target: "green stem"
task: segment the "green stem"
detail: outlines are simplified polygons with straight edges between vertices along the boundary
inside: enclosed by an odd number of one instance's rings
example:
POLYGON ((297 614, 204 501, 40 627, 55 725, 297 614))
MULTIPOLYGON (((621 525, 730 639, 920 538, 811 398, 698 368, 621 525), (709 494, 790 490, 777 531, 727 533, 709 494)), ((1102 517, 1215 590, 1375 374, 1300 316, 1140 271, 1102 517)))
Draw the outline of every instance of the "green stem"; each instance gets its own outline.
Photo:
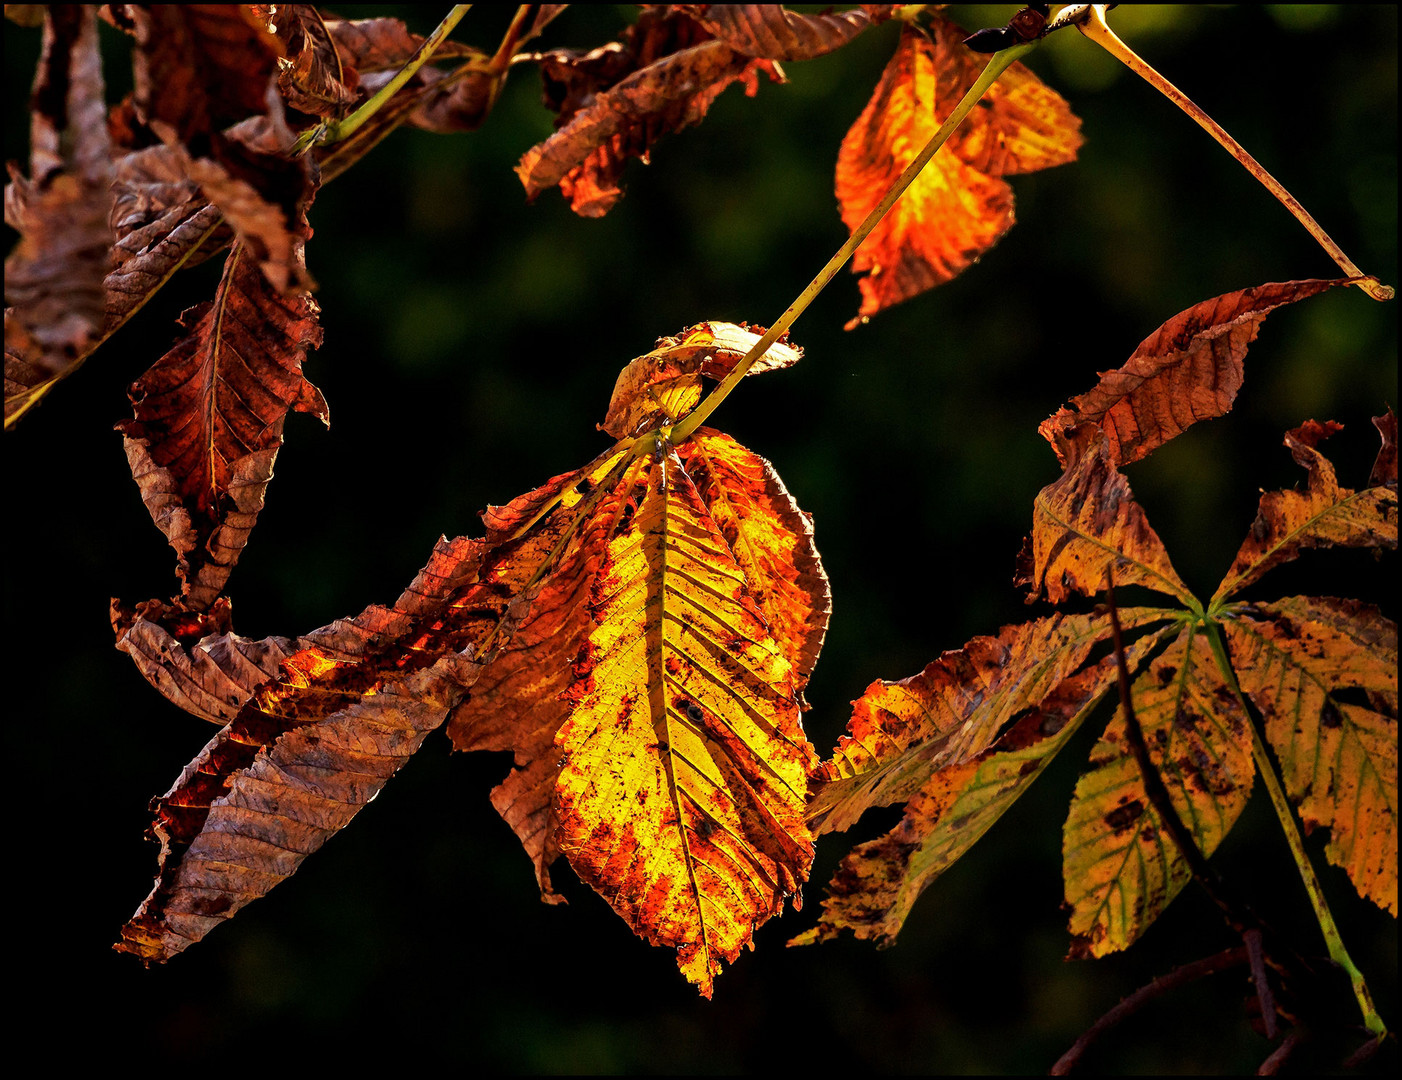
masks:
POLYGON ((739 362, 730 373, 695 410, 673 428, 670 438, 673 443, 680 443, 699 427, 734 388, 758 359, 783 335, 849 259, 990 87, 1010 65, 1036 46, 1034 41, 995 53, 977 80, 926 145, 900 176, 885 196, 797 298, 739 362))
POLYGON ((358 130, 417 73, 470 9, 471 4, 459 4, 454 6, 435 30, 423 42, 401 70, 373 96, 348 117, 305 131, 293 149, 293 155, 303 152, 316 144, 332 144, 348 138, 358 130))
POLYGON ((1394 290, 1361 271, 1329 236, 1296 198, 1292 195, 1222 127, 1173 84, 1139 56, 1115 34, 1105 21, 1104 12, 1106 5, 1092 4, 1077 23, 1082 34, 1114 56, 1175 104, 1204 129, 1284 205, 1349 277, 1360 279, 1356 284, 1372 298, 1382 301, 1393 299, 1394 290))
POLYGON ((1375 1007, 1363 975, 1351 959, 1330 910, 1321 884, 1305 849, 1303 839, 1273 761, 1268 752, 1254 714, 1239 685, 1227 654, 1218 622, 1208 619, 1205 623, 1212 650, 1221 674, 1235 695, 1251 726, 1253 756, 1266 788, 1308 895, 1327 947, 1330 958, 1347 973, 1367 1029, 1380 1039, 1387 1035, 1387 1027, 1375 1007))

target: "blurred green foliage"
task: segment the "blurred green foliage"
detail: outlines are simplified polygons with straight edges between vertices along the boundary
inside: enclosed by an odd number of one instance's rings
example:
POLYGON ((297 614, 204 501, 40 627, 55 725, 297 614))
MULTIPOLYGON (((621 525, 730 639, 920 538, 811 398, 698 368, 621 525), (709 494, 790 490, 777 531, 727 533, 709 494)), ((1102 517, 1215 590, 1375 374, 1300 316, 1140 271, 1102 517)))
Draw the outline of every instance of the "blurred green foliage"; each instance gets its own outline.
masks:
MULTIPOLYGON (((233 1069, 394 1061, 512 1072, 1041 1071, 1105 1008, 1158 972, 1231 944, 1207 903, 1187 892, 1130 954, 1066 965, 1059 871, 1060 820, 1092 732, 1068 750, 1026 798, 917 907, 895 950, 851 942, 787 951, 783 941, 806 926, 849 836, 823 839, 805 912, 767 927, 706 1003, 560 864, 568 908, 540 906, 524 854, 485 800, 506 759, 452 756, 437 736, 363 815, 287 884, 167 967, 147 972, 107 946, 149 887, 155 849, 142 839, 148 797, 166 789, 212 731, 159 698, 111 646, 105 602, 168 595, 173 559, 142 508, 111 425, 127 414, 123 389, 171 344, 175 314, 211 294, 218 260, 182 275, 6 440, 9 499, 5 593, 13 771, 11 891, 22 1029, 66 1020, 74 1035, 52 1055, 158 1068, 199 1059, 233 1069)), ((590 458, 617 369, 656 339, 705 318, 772 321, 845 237, 832 196, 832 163, 896 39, 888 25, 834 55, 788 67, 789 85, 723 94, 702 126, 666 140, 627 174, 628 197, 603 221, 578 220, 553 191, 527 207, 511 165, 552 127, 532 68, 518 68, 483 130, 455 138, 402 130, 316 198, 308 255, 327 335, 307 370, 331 403, 332 429, 293 416, 265 512, 230 587, 241 634, 298 633, 398 595, 440 535, 478 532, 476 514, 590 458)), ((940 652, 1027 614, 1009 578, 1034 495, 1057 471, 1035 425, 1181 308, 1229 289, 1336 272, 1310 238, 1221 150, 1163 99, 1071 31, 1053 38, 1030 62, 1082 116, 1087 143, 1079 164, 1015 180, 1020 224, 965 276, 845 334, 858 292, 845 274, 795 327, 804 363, 744 384, 713 421, 773 462, 815 522, 834 592, 834 622, 810 691, 809 735, 826 753, 868 681, 911 675, 940 652)), ((1126 5, 1111 15, 1121 34, 1238 137, 1292 190, 1366 271, 1397 284, 1397 7, 1126 5)), ((1344 289, 1271 315, 1250 355, 1239 407, 1130 469, 1130 481, 1188 583, 1209 593, 1253 516, 1257 491, 1299 479, 1279 439, 1308 416, 1349 425, 1327 446, 1347 484, 1362 480, 1377 446, 1367 419, 1397 400, 1397 309, 1344 289)), ((1244 980, 1228 974, 1164 1000, 1109 1040, 1086 1066, 1116 1073, 1253 1069, 1270 1049, 1243 1018, 1244 980)), ((1216 857, 1271 921, 1320 950, 1284 845, 1258 799, 1216 857)), ((1387 1019, 1398 1023, 1396 922, 1355 898, 1341 872, 1324 869, 1326 887, 1387 1019)), ((1259 596, 1314 590, 1392 603, 1395 560, 1315 555, 1266 581, 1259 596)), ((25 108, 39 34, 6 26, 6 157, 27 159, 25 108)), ((552 25, 542 47, 601 45, 632 17, 629 7, 579 6, 552 25)), ((511 9, 475 7, 454 36, 493 47, 511 9)), ((126 44, 103 28, 112 99, 131 85, 126 44)), ((1013 6, 952 9, 964 26, 1003 24, 1013 6)), ((427 33, 444 9, 414 4, 393 11, 427 33)))

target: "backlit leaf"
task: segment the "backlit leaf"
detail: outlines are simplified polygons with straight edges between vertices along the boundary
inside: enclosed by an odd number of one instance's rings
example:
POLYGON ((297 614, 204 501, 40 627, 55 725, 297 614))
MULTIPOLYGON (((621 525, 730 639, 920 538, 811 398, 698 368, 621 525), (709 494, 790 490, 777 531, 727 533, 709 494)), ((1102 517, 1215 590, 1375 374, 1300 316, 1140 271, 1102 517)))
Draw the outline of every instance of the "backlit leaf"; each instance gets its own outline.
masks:
MULTIPOLYGON (((124 932, 121 948, 154 960, 167 958, 285 878, 375 795, 430 730, 446 721, 458 748, 514 750, 516 766, 492 797, 533 858, 544 898, 555 901, 547 867, 559 852, 648 940, 677 948, 682 971, 709 995, 714 975, 803 884, 813 854, 802 811, 814 756, 799 723, 800 695, 825 631, 829 599, 810 526, 767 463, 718 433, 702 428, 678 448, 661 432, 623 440, 591 463, 485 515, 486 539, 447 541, 393 609, 374 608, 301 638, 249 642, 228 631, 226 605, 204 614, 157 602, 113 611, 123 647, 166 696, 208 718, 229 721, 157 805, 152 833, 163 847, 157 886, 124 932)), ((717 322, 666 340, 644 360, 667 362, 669 349, 687 363, 668 367, 674 378, 689 363, 693 380, 728 370, 758 334, 717 322)), ((780 345, 766 368, 793 361, 797 350, 780 345)))
MULTIPOLYGON (((1090 753, 1090 767, 1077 784, 1063 834, 1065 894, 1070 911, 1071 956, 1102 956, 1133 944, 1191 878, 1192 873, 1147 795, 1140 767, 1130 750, 1122 710, 1090 753)), ((1201 631, 1190 625, 1132 684, 1131 698, 1152 762, 1167 788, 1170 801, 1205 857, 1211 855, 1239 816, 1249 796, 1254 773, 1249 722, 1218 669, 1209 642, 1201 631)))
MULTIPOLYGON (((833 939, 843 928, 883 946, 893 944, 915 900, 998 820, 1068 741, 1116 680, 1113 656, 1060 681, 988 748, 970 758, 936 769, 907 804, 903 820, 884 837, 856 846, 845 858, 829 884, 819 925, 789 944, 804 944, 833 939)), ((1162 635, 1155 633, 1129 647, 1127 659, 1132 671, 1162 635)))
MULTIPOLYGON (((856 252, 852 272, 860 274, 862 301, 858 317, 847 324, 849 330, 865 318, 949 280, 980 258, 1014 224, 1013 193, 1002 177, 1072 162, 1081 143, 1080 123, 1061 98, 1021 64, 1014 64, 984 96, 985 107, 975 109, 856 252)), ((986 61, 960 44, 965 32, 941 16, 934 15, 929 36, 908 25, 869 102, 844 139, 838 157, 835 187, 844 223, 853 231, 888 191, 897 177, 915 158, 980 73, 986 61)))
POLYGON ((1371 606, 1347 599, 1292 597, 1273 604, 1237 605, 1222 623, 1229 651, 1242 688, 1264 715, 1266 736, 1279 760, 1286 789, 1309 831, 1322 825, 1331 831, 1326 857, 1346 871, 1358 892, 1393 914, 1398 914, 1397 861, 1398 662, 1396 625, 1371 606))
POLYGON ((605 47, 583 55, 560 49, 538 56, 546 83, 546 103, 558 113, 557 132, 525 153, 516 169, 530 200, 557 183, 577 215, 601 217, 623 196, 619 182, 626 162, 635 156, 646 161, 653 144, 663 135, 700 122, 716 98, 732 83, 741 82, 749 96, 756 94, 761 70, 777 81, 783 77, 771 61, 750 58, 713 39, 689 16, 660 9, 645 9, 620 46, 605 47))
POLYGON ((560 844, 573 866, 645 940, 677 948, 682 972, 708 997, 722 960, 733 961, 758 925, 780 912, 786 899, 800 892, 814 851, 803 816, 808 774, 817 762, 801 728, 792 665, 781 653, 745 584, 745 576, 676 453, 669 447, 630 466, 614 497, 600 504, 608 553, 592 590, 593 627, 569 691, 570 713, 555 740, 565 759, 557 787, 560 844))
POLYGON ((1105 433, 1112 462, 1118 466, 1137 461, 1199 421, 1219 417, 1230 410, 1243 380, 1245 355, 1268 314, 1279 307, 1348 283, 1346 279, 1273 283, 1222 295, 1180 312, 1143 341, 1122 368, 1102 374, 1096 388, 1076 398, 1039 426, 1039 433, 1062 455, 1055 435, 1085 422, 1097 423, 1105 433))
POLYGON ((1191 604, 1191 594, 1174 570, 1160 540, 1135 500, 1123 475, 1115 468, 1108 439, 1093 425, 1088 424, 1059 436, 1059 454, 1067 464, 1062 478, 1040 491, 1035 500, 1033 529, 1020 558, 1017 583, 1029 586, 1029 604, 1044 593, 1049 602, 1058 603, 1075 592, 1091 596, 1107 587, 1107 571, 1112 569, 1115 586, 1141 584, 1191 604))
POLYGON ((1317 448, 1321 441, 1342 428, 1337 423, 1309 421, 1287 433, 1284 440, 1296 462, 1308 471, 1307 490, 1282 490, 1262 494, 1258 515, 1231 567, 1213 597, 1218 601, 1252 584, 1271 569, 1297 558, 1303 549, 1327 546, 1397 548, 1398 500, 1394 443, 1389 460, 1385 418, 1381 418, 1385 444, 1380 452, 1381 467, 1375 467, 1369 486, 1358 492, 1339 485, 1333 465, 1317 448))
POLYGON ((318 390, 301 375, 306 351, 321 343, 315 302, 306 294, 278 297, 240 243, 231 250, 214 300, 185 313, 186 336, 131 387, 135 418, 120 424, 128 459, 149 512, 178 554, 183 601, 190 610, 206 609, 219 594, 241 552, 263 502, 288 411, 307 411, 327 421, 326 405, 318 390))

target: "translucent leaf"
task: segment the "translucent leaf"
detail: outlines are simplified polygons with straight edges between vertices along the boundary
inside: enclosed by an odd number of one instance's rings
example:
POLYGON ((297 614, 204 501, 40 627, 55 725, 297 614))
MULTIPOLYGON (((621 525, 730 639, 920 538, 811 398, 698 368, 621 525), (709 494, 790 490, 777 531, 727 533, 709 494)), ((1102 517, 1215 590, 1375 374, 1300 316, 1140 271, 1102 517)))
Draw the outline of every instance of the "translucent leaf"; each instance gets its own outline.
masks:
MULTIPOLYGON (((1063 832, 1063 869, 1074 956, 1101 956, 1128 947, 1149 927, 1192 875, 1145 790, 1143 775, 1128 743, 1124 717, 1120 711, 1090 753, 1090 768, 1078 781, 1063 832)), ((1206 636, 1189 625, 1132 685, 1131 698, 1152 762, 1168 791, 1169 799, 1205 857, 1212 854, 1246 806, 1254 775, 1249 722, 1221 675, 1206 636)))
POLYGON ((1273 604, 1241 605, 1223 623, 1228 649, 1241 686, 1264 715, 1266 736, 1279 760, 1286 790, 1297 806, 1307 830, 1322 826, 1332 832, 1325 851, 1330 861, 1346 871, 1358 892, 1395 915, 1398 911, 1397 858, 1398 663, 1396 625, 1371 606, 1347 599, 1292 597, 1273 604))
MULTIPOLYGON (((860 275, 862 301, 858 317, 847 324, 849 330, 865 318, 954 278, 986 252, 1013 224, 1013 193, 1003 176, 1038 170, 1073 161, 1081 144, 1080 123, 1062 99, 1021 64, 1014 64, 985 95, 986 107, 976 108, 857 251, 851 269, 860 275)), ((878 203, 978 77, 986 61, 960 44, 965 32, 938 14, 932 17, 930 37, 908 24, 869 102, 843 140, 837 163, 835 187, 844 223, 853 231, 878 203)))

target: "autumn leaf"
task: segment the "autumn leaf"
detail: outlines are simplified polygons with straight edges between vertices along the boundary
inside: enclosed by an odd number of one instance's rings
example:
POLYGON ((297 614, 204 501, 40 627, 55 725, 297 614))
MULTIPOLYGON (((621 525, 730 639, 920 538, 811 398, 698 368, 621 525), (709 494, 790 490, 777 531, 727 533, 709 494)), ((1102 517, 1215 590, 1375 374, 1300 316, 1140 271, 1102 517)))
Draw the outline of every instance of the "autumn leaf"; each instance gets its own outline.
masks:
POLYGON ((1253 583, 1272 568, 1294 559, 1306 548, 1331 546, 1397 548, 1397 484, 1395 446, 1395 416, 1390 412, 1374 421, 1384 436, 1384 443, 1368 487, 1358 492, 1340 486, 1332 463, 1317 449, 1321 441, 1342 428, 1337 423, 1309 421, 1286 434, 1285 443, 1297 463, 1309 471, 1306 491, 1286 490, 1262 494, 1257 518, 1213 599, 1218 602, 1253 583))
MULTIPOLYGON (((682 971, 708 995, 715 975, 802 886, 813 854, 803 804, 814 756, 800 725, 801 692, 825 632, 830 601, 810 527, 767 462, 705 427, 675 448, 665 434, 673 417, 654 411, 659 430, 622 440, 595 461, 487 514, 485 540, 446 542, 393 609, 375 608, 300 639, 248 642, 220 629, 221 608, 195 616, 179 604, 115 608, 123 647, 167 696, 217 720, 237 712, 158 805, 153 833, 164 845, 158 885, 125 932, 123 948, 157 960, 178 951, 287 876, 368 801, 431 730, 446 721, 459 749, 513 749, 517 765, 492 798, 532 856, 545 899, 555 900, 547 866, 561 851, 644 939, 677 948, 682 971), (280 668, 269 682, 257 679, 276 660, 280 668)), ((639 368, 666 371, 672 388, 694 403, 678 372, 727 371, 760 337, 755 331, 715 322, 662 341, 639 368)), ((764 367, 792 363, 798 351, 782 345, 764 367)), ((619 406, 645 426, 650 416, 619 406)))
MULTIPOLYGON (((1002 177, 1072 162, 1081 143, 1080 123, 1064 101, 1021 64, 1013 64, 985 96, 986 106, 974 111, 857 250, 852 269, 860 275, 862 302, 858 316, 846 325, 849 330, 876 313, 954 278, 997 242, 1014 222, 1012 190, 1002 177)), ((930 139, 982 70, 983 61, 960 43, 965 32, 941 16, 933 16, 929 36, 908 24, 867 106, 845 136, 838 157, 835 186, 844 224, 854 232, 930 139)))
MULTIPOLYGON (((1078 782, 1063 833, 1063 867, 1072 941, 1070 956, 1100 956, 1130 946, 1157 917, 1193 875, 1145 790, 1143 774, 1129 747, 1122 709, 1090 753, 1090 768, 1078 782)), ((1210 857, 1244 809, 1254 776, 1249 721, 1220 672, 1206 635, 1190 624, 1132 685, 1131 701, 1153 763, 1167 789, 1171 802, 1202 854, 1210 857)))
POLYGON ((734 50, 748 56, 776 60, 808 60, 832 51, 849 43, 872 23, 871 16, 859 9, 805 16, 777 5, 687 5, 681 6, 713 35, 734 50))
POLYGON ((109 141, 105 120, 104 88, 93 9, 80 6, 52 7, 44 22, 42 50, 32 95, 30 175, 26 180, 12 164, 5 196, 5 222, 20 233, 20 241, 5 263, 6 426, 44 391, 37 388, 58 380, 78 364, 105 324, 103 280, 108 271, 112 241, 109 141))
POLYGON ((138 119, 151 126, 163 142, 182 145, 268 109, 268 94, 285 47, 252 5, 114 5, 113 20, 135 37, 135 101, 138 119))
POLYGON ((562 49, 538 55, 546 85, 546 105, 558 113, 556 133, 524 154, 516 169, 530 200, 557 184, 577 215, 601 217, 623 196, 619 181, 628 158, 648 159, 652 145, 663 135, 700 122, 720 93, 733 83, 742 82, 749 97, 756 93, 761 70, 778 82, 783 76, 772 62, 745 56, 712 37, 687 15, 658 8, 643 10, 636 25, 625 31, 622 47, 604 47, 583 55, 562 49))
POLYGON ((1197 422, 1225 415, 1231 408, 1244 377, 1244 358, 1267 315, 1277 308, 1349 283, 1348 279, 1271 283, 1226 294, 1197 304, 1173 317, 1140 344, 1128 361, 1117 370, 1101 373, 1099 384, 1044 421, 1038 429, 1066 463, 1056 436, 1084 423, 1096 423, 1106 435, 1111 462, 1119 467, 1141 459, 1197 422))
POLYGON ((207 608, 220 593, 241 552, 260 509, 282 438, 287 411, 311 412, 328 423, 328 411, 319 391, 301 374, 306 351, 321 343, 317 304, 307 295, 277 296, 241 241, 230 252, 214 300, 185 313, 186 337, 131 386, 135 418, 120 425, 129 462, 149 513, 177 552, 183 604, 193 611, 207 608))
MULTIPOLYGON (((884 946, 893 944, 916 899, 997 821, 1058 753, 1098 704, 1116 676, 1113 656, 1062 677, 1086 658, 1090 640, 1102 640, 1110 633, 1107 618, 1055 617, 1026 627, 1005 628, 1001 639, 1064 638, 1053 650, 1060 662, 1046 662, 1033 678, 1020 679, 1015 672, 1000 686, 997 668, 987 688, 990 704, 976 703, 982 673, 970 672, 974 679, 959 688, 973 705, 967 725, 995 732, 1006 727, 991 745, 973 754, 946 754, 946 764, 914 770, 924 781, 909 799, 901 822, 885 836, 852 848, 829 884, 819 925, 789 942, 794 945, 830 940, 843 929, 884 946)), ((938 714, 948 708, 952 687, 927 677, 898 684, 874 684, 854 709, 851 740, 859 738, 867 716, 881 709, 888 688, 902 687, 926 714, 938 714)), ((1143 637, 1127 651, 1131 670, 1160 642, 1162 631, 1143 637)), ((1130 627, 1161 621, 1167 613, 1147 609, 1122 613, 1130 627)), ((893 759, 910 767, 916 759, 906 753, 893 759)), ((977 639, 960 651, 972 655, 982 643, 977 639)), ((1011 666, 1027 668, 1027 657, 1014 657, 1011 666)), ((824 789, 820 788, 812 807, 819 810, 824 789)))
POLYGON ((342 116, 357 99, 358 71, 342 64, 338 49, 323 17, 313 5, 294 4, 276 6, 259 6, 259 13, 268 18, 286 53, 279 61, 277 79, 279 91, 290 106, 306 114, 334 118, 342 116))
MULTIPOLYGON (((850 828, 867 809, 910 799, 936 770, 974 758, 991 745, 1014 717, 1035 705, 1084 665, 1092 649, 1110 634, 1106 619, 1058 615, 1004 628, 994 637, 976 637, 960 649, 946 652, 918 675, 895 682, 875 681, 854 704, 847 732, 817 775, 809 807, 810 827, 817 833, 850 828)), ((1125 613, 1133 626, 1140 614, 1125 613)))
POLYGON ((1020 557, 1017 583, 1029 586, 1029 604, 1044 593, 1051 603, 1059 603, 1074 591, 1090 597, 1105 588, 1110 570, 1116 586, 1140 584, 1172 596, 1191 607, 1192 595, 1173 568, 1159 538, 1131 494, 1128 483, 1115 467, 1109 440, 1094 424, 1086 424, 1059 437, 1059 454, 1067 464, 1063 477, 1040 491, 1035 500, 1033 530, 1020 557))
POLYGON ((1394 915, 1398 912, 1397 861, 1398 660, 1396 626, 1374 607, 1354 601, 1325 598, 1292 597, 1273 604, 1235 605, 1221 623, 1233 665, 1243 689, 1264 716, 1266 737, 1278 757, 1287 793, 1296 804, 1307 830, 1326 826, 1332 834, 1324 852, 1331 862, 1345 869, 1358 892, 1394 915))

